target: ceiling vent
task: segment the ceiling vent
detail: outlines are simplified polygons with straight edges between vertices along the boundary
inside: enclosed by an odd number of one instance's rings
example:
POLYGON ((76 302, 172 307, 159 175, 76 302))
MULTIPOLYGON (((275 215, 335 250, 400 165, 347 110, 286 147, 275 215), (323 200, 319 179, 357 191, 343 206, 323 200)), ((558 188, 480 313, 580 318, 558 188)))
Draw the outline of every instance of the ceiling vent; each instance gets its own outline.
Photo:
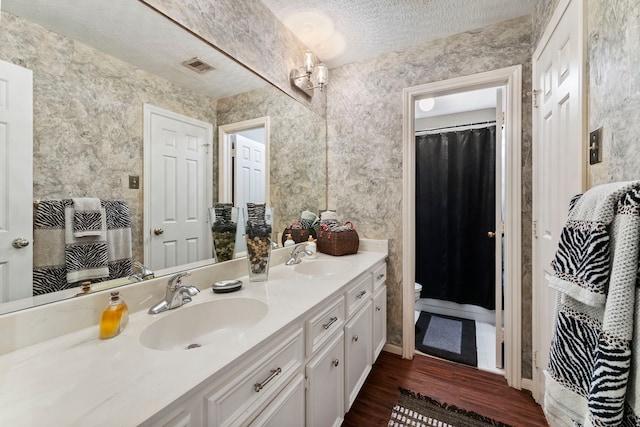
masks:
POLYGON ((182 65, 200 74, 202 74, 215 69, 214 67, 208 64, 198 57, 194 57, 181 63, 182 65))

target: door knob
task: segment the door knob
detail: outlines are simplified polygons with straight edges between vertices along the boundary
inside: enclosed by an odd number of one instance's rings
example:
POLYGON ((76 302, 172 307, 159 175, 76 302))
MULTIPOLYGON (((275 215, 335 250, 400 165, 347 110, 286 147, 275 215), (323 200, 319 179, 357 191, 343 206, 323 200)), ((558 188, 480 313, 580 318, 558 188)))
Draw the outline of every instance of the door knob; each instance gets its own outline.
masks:
POLYGON ((29 245, 29 241, 27 239, 21 238, 17 238, 12 241, 12 246, 15 248, 20 249, 25 247, 29 245))
POLYGON ((161 228, 155 228, 153 231, 156 236, 160 235, 164 233, 164 230, 161 228))
POLYGON ((490 230, 487 234, 488 237, 490 238, 494 238, 496 235, 496 233, 491 231, 490 230))

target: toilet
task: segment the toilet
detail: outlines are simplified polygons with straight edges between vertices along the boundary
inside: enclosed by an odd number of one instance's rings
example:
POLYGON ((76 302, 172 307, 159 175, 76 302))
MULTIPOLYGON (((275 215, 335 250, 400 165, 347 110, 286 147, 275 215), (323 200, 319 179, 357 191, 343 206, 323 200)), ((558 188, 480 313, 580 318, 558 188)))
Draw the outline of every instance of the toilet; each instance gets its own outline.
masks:
POLYGON ((420 298, 420 294, 422 289, 422 285, 416 282, 414 288, 415 301, 416 301, 417 303, 420 298))

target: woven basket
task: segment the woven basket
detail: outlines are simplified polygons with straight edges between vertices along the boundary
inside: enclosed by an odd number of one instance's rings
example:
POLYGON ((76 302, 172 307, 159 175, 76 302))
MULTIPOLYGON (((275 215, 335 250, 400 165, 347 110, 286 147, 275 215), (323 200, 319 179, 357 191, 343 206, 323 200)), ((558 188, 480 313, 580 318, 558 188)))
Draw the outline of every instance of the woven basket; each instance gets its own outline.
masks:
POLYGON ((335 256, 340 256, 357 253, 359 246, 359 237, 355 229, 340 231, 332 231, 327 227, 322 227, 319 233, 317 241, 317 250, 323 253, 335 256))

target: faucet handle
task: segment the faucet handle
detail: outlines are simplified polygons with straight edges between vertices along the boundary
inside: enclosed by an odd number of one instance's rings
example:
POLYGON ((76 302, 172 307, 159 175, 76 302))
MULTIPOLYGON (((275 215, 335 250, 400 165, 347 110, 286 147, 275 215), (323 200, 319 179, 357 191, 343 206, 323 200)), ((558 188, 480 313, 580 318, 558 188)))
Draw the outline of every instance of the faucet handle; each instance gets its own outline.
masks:
POLYGON ((188 271, 178 273, 170 277, 169 281, 168 282, 168 287, 173 288, 174 288, 181 285, 181 278, 184 277, 189 276, 192 274, 188 271))

